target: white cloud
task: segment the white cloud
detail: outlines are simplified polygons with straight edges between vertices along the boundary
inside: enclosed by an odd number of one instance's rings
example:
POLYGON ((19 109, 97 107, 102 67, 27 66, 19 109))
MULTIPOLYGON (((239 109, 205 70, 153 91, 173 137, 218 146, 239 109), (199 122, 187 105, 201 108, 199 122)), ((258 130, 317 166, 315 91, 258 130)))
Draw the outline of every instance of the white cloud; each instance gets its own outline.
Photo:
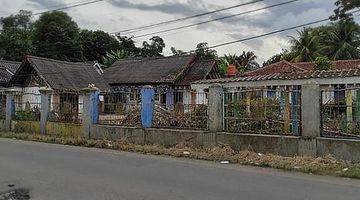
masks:
MULTIPOLYGON (((234 40, 261 34, 273 30, 296 25, 326 17, 332 14, 335 0, 303 0, 297 2, 279 7, 261 11, 247 15, 195 27, 162 34, 159 35, 164 38, 166 45, 165 54, 169 54, 172 46, 184 50, 193 50, 198 42, 208 42, 210 46, 234 40)), ((248 2, 248 0, 234 0, 230 1, 218 0, 123 0, 108 0, 88 5, 66 10, 82 28, 96 30, 100 29, 108 32, 112 32, 192 15, 216 9, 227 7, 241 3, 248 2)), ((255 51, 259 58, 260 62, 281 51, 281 49, 288 47, 287 36, 295 34, 295 30, 284 33, 264 38, 249 41, 244 43, 231 45, 217 49, 219 54, 232 53, 239 53, 244 50, 251 50, 255 51)), ((61 5, 70 4, 79 1, 69 0, 1 0, 0 7, 0 12, 2 16, 17 12, 19 8, 30 10, 43 10, 50 7, 61 5)), ((233 14, 282 2, 286 0, 270 0, 264 2, 234 9, 211 16, 206 16, 191 20, 137 33, 135 34, 141 34, 170 28, 233 14)), ((146 40, 150 37, 135 39, 140 45, 144 39, 146 40)))

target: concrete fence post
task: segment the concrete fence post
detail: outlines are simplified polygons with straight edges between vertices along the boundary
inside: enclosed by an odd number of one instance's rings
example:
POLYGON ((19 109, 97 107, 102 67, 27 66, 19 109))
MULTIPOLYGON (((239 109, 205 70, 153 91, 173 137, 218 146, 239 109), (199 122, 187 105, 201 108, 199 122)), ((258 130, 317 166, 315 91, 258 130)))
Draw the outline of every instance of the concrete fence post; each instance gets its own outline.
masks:
POLYGON ((47 123, 50 111, 51 95, 53 91, 51 88, 45 87, 43 87, 39 89, 39 91, 41 95, 41 104, 40 123, 40 133, 43 135, 47 134, 46 133, 46 123, 47 123))
POLYGON ((98 122, 99 116, 98 110, 99 100, 99 89, 95 87, 90 87, 82 89, 83 101, 83 112, 82 116, 83 122, 82 121, 83 130, 83 134, 85 138, 91 138, 93 130, 92 126, 98 122))
POLYGON ((303 156, 313 156, 313 157, 317 155, 317 142, 316 138, 321 136, 321 118, 320 120, 321 115, 320 111, 321 101, 321 95, 320 86, 316 83, 308 83, 302 86, 301 94, 302 126, 302 135, 299 144, 299 154, 303 156))
POLYGON ((11 131, 11 126, 12 118, 14 114, 15 108, 14 98, 15 90, 11 89, 10 89, 5 92, 6 94, 6 108, 5 125, 5 131, 11 131))
POLYGON ((223 131, 223 119, 224 115, 223 111, 223 107, 224 91, 222 86, 220 85, 214 85, 209 88, 209 92, 208 97, 209 95, 208 106, 208 127, 210 132, 216 132, 223 131))
POLYGON ((154 109, 154 98, 155 92, 153 87, 149 86, 144 86, 141 90, 141 122, 143 127, 146 128, 152 128, 154 109))

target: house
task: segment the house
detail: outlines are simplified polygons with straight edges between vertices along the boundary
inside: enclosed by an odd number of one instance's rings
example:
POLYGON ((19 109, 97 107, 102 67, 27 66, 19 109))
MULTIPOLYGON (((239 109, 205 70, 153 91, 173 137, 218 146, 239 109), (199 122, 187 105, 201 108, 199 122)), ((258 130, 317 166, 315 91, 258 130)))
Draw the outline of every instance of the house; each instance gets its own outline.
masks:
POLYGON ((21 63, 21 62, 8 61, 4 60, 0 60, 0 87, 3 88, 7 87, 8 83, 19 67, 20 67, 21 63))
POLYGON ((83 99, 81 94, 81 90, 87 87, 91 84, 98 88, 102 92, 106 92, 109 88, 107 84, 104 80, 101 73, 102 71, 99 66, 93 63, 75 63, 31 56, 27 56, 24 60, 21 65, 16 71, 14 75, 9 82, 9 86, 15 88, 17 92, 15 96, 15 107, 18 111, 26 109, 38 112, 41 98, 39 90, 42 87, 52 88, 53 92, 51 95, 51 110, 54 114, 53 118, 60 118, 59 114, 64 114, 64 119, 58 119, 62 121, 78 121, 83 109, 83 99))
MULTIPOLYGON (((256 106, 257 100, 262 99, 266 101, 273 99, 277 102, 272 106, 275 110, 277 118, 282 120, 281 124, 287 126, 283 130, 288 133, 291 129, 293 133, 298 133, 301 113, 300 107, 301 99, 301 86, 311 82, 318 84, 320 88, 322 114, 322 118, 326 131, 334 133, 338 131, 340 126, 347 127, 356 127, 353 125, 347 125, 353 122, 360 122, 360 60, 333 61, 333 68, 328 70, 316 70, 314 62, 291 63, 286 61, 283 61, 248 72, 236 77, 211 80, 204 80, 193 82, 191 88, 196 91, 203 91, 216 84, 222 85, 225 91, 225 97, 224 104, 230 104, 235 101, 244 100, 243 106, 249 115, 254 114, 250 112, 252 107, 256 106), (338 118, 342 120, 342 123, 337 122, 338 118), (335 124, 337 128, 329 128, 335 124)), ((265 119, 264 124, 270 121, 265 119)))
POLYGON ((6 96, 4 93, 8 84, 10 80, 13 76, 18 68, 20 67, 21 63, 21 62, 8 61, 4 60, 0 60, 0 92, 1 90, 0 99, 0 117, 4 117, 5 116, 5 112, 6 96))
POLYGON ((244 87, 260 87, 267 86, 265 87, 285 86, 289 87, 302 85, 310 81, 316 82, 324 88, 326 88, 330 85, 335 88, 339 88, 360 83, 360 60, 345 60, 341 61, 333 61, 333 68, 328 70, 315 70, 315 62, 309 62, 291 63, 287 61, 282 61, 248 72, 236 77, 208 80, 197 81, 192 83, 192 89, 199 91, 207 89, 212 85, 216 83, 224 86, 224 88, 233 89, 244 87))
MULTIPOLYGON (((185 105, 200 101, 200 96, 192 91, 190 86, 193 81, 212 79, 220 77, 216 63, 214 60, 199 60, 193 55, 183 55, 181 56, 161 57, 153 58, 131 59, 127 59, 119 61, 113 64, 114 65, 104 71, 104 77, 110 86, 113 94, 121 93, 122 97, 115 98, 119 101, 137 101, 140 97, 140 91, 143 86, 147 85, 154 86, 156 93, 155 100, 157 104, 171 108, 178 103, 185 105)), ((205 101, 205 95, 202 95, 201 99, 205 101)))

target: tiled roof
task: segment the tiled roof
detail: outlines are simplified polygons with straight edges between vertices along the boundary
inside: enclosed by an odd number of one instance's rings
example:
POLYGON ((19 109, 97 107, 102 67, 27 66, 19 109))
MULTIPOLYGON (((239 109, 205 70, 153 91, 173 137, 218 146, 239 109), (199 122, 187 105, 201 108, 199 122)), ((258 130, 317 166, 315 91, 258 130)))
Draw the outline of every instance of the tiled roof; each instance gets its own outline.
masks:
POLYGON ((27 57, 10 82, 11 85, 16 85, 23 86, 30 74, 35 73, 41 77, 51 88, 55 90, 66 91, 79 91, 84 88, 89 86, 89 84, 93 84, 97 87, 102 91, 108 90, 108 86, 103 79, 102 75, 98 72, 96 67, 92 64, 86 63, 77 63, 61 61, 50 59, 31 56, 27 56, 27 57))
POLYGON ((252 81, 275 80, 294 80, 299 79, 322 78, 340 78, 349 77, 360 76, 360 60, 346 60, 342 61, 334 61, 334 69, 330 70, 314 70, 315 63, 309 62, 295 63, 291 63, 286 61, 282 61, 256 70, 245 73, 239 77, 210 80, 198 81, 193 83, 220 83, 235 82, 252 81))
POLYGON ((206 80, 194 82, 195 83, 205 84, 208 83, 222 83, 237 82, 254 81, 275 80, 291 80, 300 79, 321 78, 342 78, 349 77, 360 76, 360 69, 353 69, 349 70, 338 70, 310 71, 287 73, 277 73, 265 75, 246 76, 231 78, 224 78, 220 79, 206 80))
POLYGON ((130 59, 119 61, 113 64, 113 66, 109 68, 104 71, 104 76, 107 82, 112 85, 123 84, 141 84, 164 83, 175 83, 176 80, 181 73, 188 68, 189 64, 194 60, 194 56, 190 55, 184 56, 178 56, 166 57, 152 58, 134 59, 130 59))
POLYGON ((203 80, 207 78, 210 74, 210 78, 214 77, 219 78, 220 76, 218 71, 214 70, 213 70, 216 66, 216 61, 214 60, 202 60, 198 61, 195 61, 183 75, 183 76, 180 81, 175 84, 180 85, 189 85, 194 81, 203 80))
POLYGON ((186 85, 190 85, 191 82, 208 78, 208 74, 212 74, 209 78, 214 77, 219 78, 214 74, 218 71, 213 70, 216 65, 215 60, 204 60, 206 61, 197 60, 194 55, 184 55, 182 56, 176 56, 153 58, 126 59, 117 62, 111 67, 105 70, 104 73, 105 80, 111 85, 157 84, 170 84, 186 86, 186 85))
POLYGON ((5 85, 8 83, 13 75, 20 66, 21 64, 21 62, 17 62, 11 61, 0 60, 0 84, 4 86, 5 85))

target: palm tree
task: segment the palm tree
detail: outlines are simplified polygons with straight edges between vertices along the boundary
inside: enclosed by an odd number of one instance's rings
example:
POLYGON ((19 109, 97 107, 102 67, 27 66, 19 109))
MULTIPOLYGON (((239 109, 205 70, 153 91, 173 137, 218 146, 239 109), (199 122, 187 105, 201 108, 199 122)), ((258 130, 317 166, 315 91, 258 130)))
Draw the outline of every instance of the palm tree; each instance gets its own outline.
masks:
POLYGON ((115 51, 111 50, 110 52, 107 52, 106 56, 103 57, 103 64, 107 67, 111 67, 111 65, 117 61, 131 57, 134 57, 134 54, 127 51, 123 49, 115 51))
POLYGON ((236 61, 238 66, 238 70, 241 72, 243 72, 256 69, 257 68, 259 68, 259 64, 256 61, 257 57, 254 52, 250 51, 247 52, 243 51, 241 55, 236 58, 236 61))
POLYGON ((360 28, 355 22, 347 20, 346 21, 342 20, 333 25, 333 29, 326 34, 324 41, 322 45, 321 52, 326 55, 332 60, 339 60, 356 59, 360 58, 360 52, 359 48, 360 44, 360 28))
POLYGON ((307 28, 309 29, 304 29, 301 31, 297 31, 299 36, 299 38, 298 39, 294 37, 290 36, 291 40, 290 42, 291 46, 292 62, 303 62, 314 61, 316 57, 318 57, 319 46, 318 42, 319 36, 315 34, 312 33, 311 29, 307 28))

